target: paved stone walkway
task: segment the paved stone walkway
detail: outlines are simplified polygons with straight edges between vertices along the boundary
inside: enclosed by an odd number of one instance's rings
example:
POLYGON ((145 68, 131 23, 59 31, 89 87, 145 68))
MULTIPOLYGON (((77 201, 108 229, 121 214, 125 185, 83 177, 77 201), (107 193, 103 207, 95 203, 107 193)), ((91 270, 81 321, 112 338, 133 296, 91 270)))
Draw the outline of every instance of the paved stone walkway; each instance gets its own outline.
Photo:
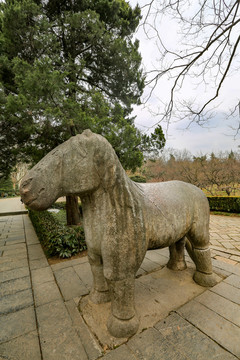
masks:
POLYGON ((221 278, 219 283, 211 289, 204 289, 190 281, 186 284, 182 279, 183 275, 189 278, 193 265, 188 257, 189 270, 176 273, 166 269, 168 249, 148 251, 138 274, 137 284, 138 298, 148 298, 151 305, 149 312, 154 304, 161 307, 169 305, 173 310, 158 318, 156 313, 153 325, 145 329, 115 349, 111 350, 96 338, 77 309, 79 298, 88 294, 92 281, 90 268, 86 257, 66 261, 50 266, 43 252, 31 223, 27 215, 0 216, 0 359, 20 360, 95 360, 103 358, 107 360, 171 360, 175 359, 204 360, 208 359, 227 360, 240 358, 240 230, 240 217, 211 216, 211 239, 214 270, 221 278), (157 288, 167 290, 174 278, 176 289, 172 298, 165 300, 163 294, 157 292, 157 288), (184 296, 186 291, 192 292, 187 301, 184 296))

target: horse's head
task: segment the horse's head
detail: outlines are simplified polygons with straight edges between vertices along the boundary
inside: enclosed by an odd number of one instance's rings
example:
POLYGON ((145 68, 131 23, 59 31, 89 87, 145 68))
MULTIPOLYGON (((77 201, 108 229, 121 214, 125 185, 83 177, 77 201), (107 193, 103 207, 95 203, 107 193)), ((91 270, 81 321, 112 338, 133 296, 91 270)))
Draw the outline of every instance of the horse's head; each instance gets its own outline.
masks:
POLYGON ((90 130, 86 130, 80 135, 75 136, 57 147, 48 154, 37 164, 31 169, 23 179, 20 188, 20 193, 23 201, 26 205, 35 210, 43 210, 48 208, 58 197, 71 194, 82 195, 95 191, 102 183, 102 187, 109 187, 114 182, 115 176, 116 160, 117 158, 111 146, 102 136, 94 134, 90 130))

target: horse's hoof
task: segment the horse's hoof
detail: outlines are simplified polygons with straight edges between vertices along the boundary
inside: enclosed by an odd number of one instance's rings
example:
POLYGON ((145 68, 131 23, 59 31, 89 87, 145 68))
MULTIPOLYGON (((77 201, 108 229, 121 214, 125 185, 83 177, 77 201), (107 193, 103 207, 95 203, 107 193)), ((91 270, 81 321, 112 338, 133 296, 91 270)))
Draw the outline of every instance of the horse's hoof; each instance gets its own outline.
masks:
POLYGON ((102 292, 95 290, 97 289, 92 289, 90 293, 90 299, 93 303, 98 304, 109 302, 111 299, 110 300, 110 295, 109 291, 102 291, 102 292))
POLYGON ((132 318, 127 320, 122 320, 117 318, 111 314, 108 320, 107 326, 110 333, 112 335, 117 338, 125 338, 129 337, 133 335, 137 332, 139 325, 139 321, 136 315, 132 318))
POLYGON ((216 285, 217 284, 217 280, 215 274, 207 274, 197 271, 196 271, 193 276, 194 281, 198 284, 204 287, 212 287, 216 285))
POLYGON ((167 264, 167 267, 172 270, 177 271, 181 271, 186 269, 187 267, 187 265, 185 261, 184 260, 180 261, 174 261, 170 259, 167 264))

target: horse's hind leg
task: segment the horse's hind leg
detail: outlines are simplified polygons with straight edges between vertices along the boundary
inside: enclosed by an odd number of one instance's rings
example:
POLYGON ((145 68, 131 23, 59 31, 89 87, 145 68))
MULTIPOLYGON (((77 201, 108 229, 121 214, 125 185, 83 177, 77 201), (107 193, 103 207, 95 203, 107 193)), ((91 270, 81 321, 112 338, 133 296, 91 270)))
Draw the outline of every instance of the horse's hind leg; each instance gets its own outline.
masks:
POLYGON ((172 245, 169 246, 169 248, 170 258, 168 262, 167 267, 172 270, 183 270, 187 268, 187 266, 185 260, 184 250, 185 246, 185 237, 184 237, 172 245))
POLYGON ((194 281, 198 284, 205 287, 212 287, 217 283, 216 278, 212 270, 212 265, 211 254, 209 246, 209 235, 208 226, 197 229, 197 225, 192 229, 191 229, 188 235, 188 238, 191 244, 186 247, 188 251, 190 256, 194 262, 196 266, 196 270, 193 277, 194 281))

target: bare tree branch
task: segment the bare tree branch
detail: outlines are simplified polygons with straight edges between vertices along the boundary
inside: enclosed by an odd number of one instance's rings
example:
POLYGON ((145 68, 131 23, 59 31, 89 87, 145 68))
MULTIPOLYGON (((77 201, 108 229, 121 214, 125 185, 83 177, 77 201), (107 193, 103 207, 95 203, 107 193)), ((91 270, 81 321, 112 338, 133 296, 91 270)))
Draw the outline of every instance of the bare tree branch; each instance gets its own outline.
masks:
MULTIPOLYGON (((240 0, 230 0, 227 2, 223 0, 200 0, 194 4, 189 0, 153 0, 141 7, 145 13, 142 25, 145 33, 148 39, 154 38, 160 55, 158 67, 147 72, 147 77, 146 84, 151 87, 146 100, 147 102, 156 90, 161 80, 167 76, 172 83, 169 95, 169 99, 164 109, 159 114, 161 120, 171 121, 173 116, 181 118, 187 115, 190 120, 203 124, 205 116, 210 113, 209 107, 218 97, 227 77, 231 71, 238 70, 239 64, 235 60, 239 54, 240 46, 240 38, 239 34, 240 30, 240 0), (178 103, 175 93, 181 90, 187 78, 193 78, 204 85, 208 88, 210 82, 215 84, 215 88, 214 93, 208 91, 209 95, 202 105, 196 103, 190 106, 188 101, 178 103), (180 45, 173 49, 166 46, 166 42, 158 24, 164 15, 166 15, 177 20, 180 25, 183 40, 180 45)), ((240 100, 238 97, 236 108, 239 109, 240 100)))

